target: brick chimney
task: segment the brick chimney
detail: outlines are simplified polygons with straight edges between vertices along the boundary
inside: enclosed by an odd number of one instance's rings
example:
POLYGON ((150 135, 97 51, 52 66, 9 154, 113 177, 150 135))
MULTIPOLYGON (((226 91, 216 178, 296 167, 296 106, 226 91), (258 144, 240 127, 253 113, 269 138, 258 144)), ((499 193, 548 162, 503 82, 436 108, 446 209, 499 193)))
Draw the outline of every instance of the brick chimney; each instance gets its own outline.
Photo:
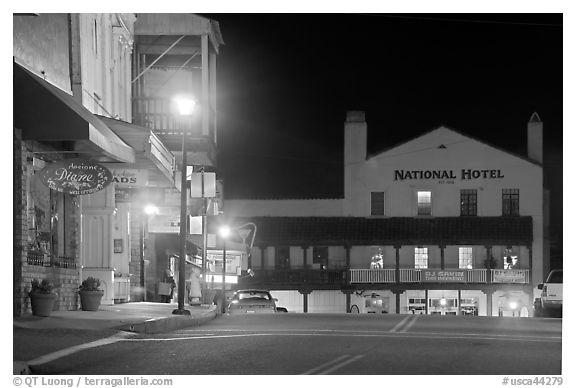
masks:
POLYGON ((367 137, 367 125, 365 119, 365 111, 348 111, 347 114, 345 124, 344 153, 345 165, 366 161, 367 137))
POLYGON ((527 146, 528 158, 535 162, 542 164, 543 162, 543 123, 540 118, 538 114, 534 112, 531 117, 528 123, 527 130, 527 146))

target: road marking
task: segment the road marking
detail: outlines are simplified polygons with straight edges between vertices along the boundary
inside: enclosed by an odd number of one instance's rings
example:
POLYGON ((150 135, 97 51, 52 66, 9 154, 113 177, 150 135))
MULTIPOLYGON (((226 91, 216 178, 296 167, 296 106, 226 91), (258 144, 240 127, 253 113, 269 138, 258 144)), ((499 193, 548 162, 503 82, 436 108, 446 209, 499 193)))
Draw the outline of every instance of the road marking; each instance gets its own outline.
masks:
POLYGON ((497 340, 541 342, 561 342, 562 337, 544 337, 522 336, 486 335, 468 335, 464 334, 456 335, 452 335, 444 333, 397 333, 383 332, 370 334, 346 333, 276 333, 270 332, 268 333, 257 333, 235 334, 205 336, 207 335, 184 337, 162 338, 137 338, 121 339, 124 341, 139 342, 156 341, 160 342, 165 341, 174 341, 204 339, 237 338, 275 336, 308 336, 331 337, 372 337, 399 338, 446 339, 452 339, 497 340))
POLYGON ((307 375, 312 374, 322 369, 330 366, 340 361, 349 357, 349 355, 343 355, 331 361, 325 363, 317 367, 311 369, 303 373, 300 374, 302 375, 307 375))
POLYGON ((394 333, 399 332, 404 333, 415 323, 417 318, 418 320, 418 315, 409 315, 398 323, 398 324, 391 329, 390 328, 390 333, 394 333), (406 325, 405 327, 403 326, 406 325))
POLYGON ((404 333, 408 331, 414 324, 418 318, 419 315, 414 315, 412 319, 405 325, 406 326, 399 331, 403 333, 404 333))
POLYGON ((136 335, 135 333, 125 332, 119 332, 109 337, 101 339, 95 341, 74 346, 57 351, 37 358, 30 361, 28 361, 28 365, 33 366, 39 365, 53 361, 60 358, 68 356, 75 353, 83 350, 106 345, 125 340, 129 337, 136 335))
POLYGON ((328 369, 323 371, 324 372, 319 373, 319 375, 325 375, 330 373, 336 370, 341 368, 346 365, 356 361, 357 360, 365 356, 363 355, 358 355, 354 357, 343 362, 328 369))

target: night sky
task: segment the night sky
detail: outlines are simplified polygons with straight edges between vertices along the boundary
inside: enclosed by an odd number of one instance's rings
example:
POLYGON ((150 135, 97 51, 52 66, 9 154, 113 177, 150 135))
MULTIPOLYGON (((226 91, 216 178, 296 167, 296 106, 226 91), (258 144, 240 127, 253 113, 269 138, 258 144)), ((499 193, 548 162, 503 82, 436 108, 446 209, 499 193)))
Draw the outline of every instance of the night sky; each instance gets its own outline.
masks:
POLYGON ((368 154, 374 153, 444 125, 514 153, 526 155, 526 125, 535 110, 544 122, 544 152, 545 186, 551 190, 553 199, 553 229, 561 232, 562 212, 562 15, 418 14, 202 14, 219 22, 225 44, 221 47, 217 65, 219 158, 218 173, 225 183, 225 198, 318 198, 341 197, 343 192, 343 127, 347 110, 365 110, 368 124, 368 154))

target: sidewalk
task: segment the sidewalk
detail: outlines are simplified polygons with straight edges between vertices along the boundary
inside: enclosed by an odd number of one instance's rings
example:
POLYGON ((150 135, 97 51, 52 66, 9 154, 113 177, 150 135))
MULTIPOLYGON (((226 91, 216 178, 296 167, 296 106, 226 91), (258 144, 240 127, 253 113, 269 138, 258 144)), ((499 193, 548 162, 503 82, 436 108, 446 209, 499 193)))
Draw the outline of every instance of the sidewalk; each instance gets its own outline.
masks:
POLYGON ((61 350, 67 347, 107 337, 119 331, 147 334, 152 334, 176 330, 187 327, 200 325, 215 318, 217 314, 216 305, 185 306, 186 310, 190 311, 190 315, 173 315, 172 311, 177 308, 177 304, 141 302, 100 306, 99 311, 53 311, 50 317, 37 317, 29 314, 13 318, 14 365, 14 374, 29 373, 28 363, 26 362, 49 353, 61 350), (26 361, 16 361, 17 359, 26 361))

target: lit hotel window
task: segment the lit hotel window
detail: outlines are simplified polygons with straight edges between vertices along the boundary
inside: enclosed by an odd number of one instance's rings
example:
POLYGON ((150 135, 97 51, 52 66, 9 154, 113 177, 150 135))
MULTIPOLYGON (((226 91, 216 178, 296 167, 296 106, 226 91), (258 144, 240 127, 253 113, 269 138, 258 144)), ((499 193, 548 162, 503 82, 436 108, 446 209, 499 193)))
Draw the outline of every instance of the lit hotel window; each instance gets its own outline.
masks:
POLYGON ((384 203, 385 197, 384 192, 371 192, 371 215, 374 216, 383 216, 384 214, 384 208, 385 210, 384 203))
POLYGON ((428 248, 417 247, 414 252, 415 262, 415 267, 416 269, 423 268, 428 268, 428 248))
POLYGON ((431 192, 429 191, 418 191, 417 196, 418 215, 431 215, 431 192))
POLYGON ((471 269, 473 268, 473 264, 472 247, 459 247, 459 269, 471 269))
POLYGON ((502 189, 502 216, 515 216, 519 215, 519 189, 502 189))

